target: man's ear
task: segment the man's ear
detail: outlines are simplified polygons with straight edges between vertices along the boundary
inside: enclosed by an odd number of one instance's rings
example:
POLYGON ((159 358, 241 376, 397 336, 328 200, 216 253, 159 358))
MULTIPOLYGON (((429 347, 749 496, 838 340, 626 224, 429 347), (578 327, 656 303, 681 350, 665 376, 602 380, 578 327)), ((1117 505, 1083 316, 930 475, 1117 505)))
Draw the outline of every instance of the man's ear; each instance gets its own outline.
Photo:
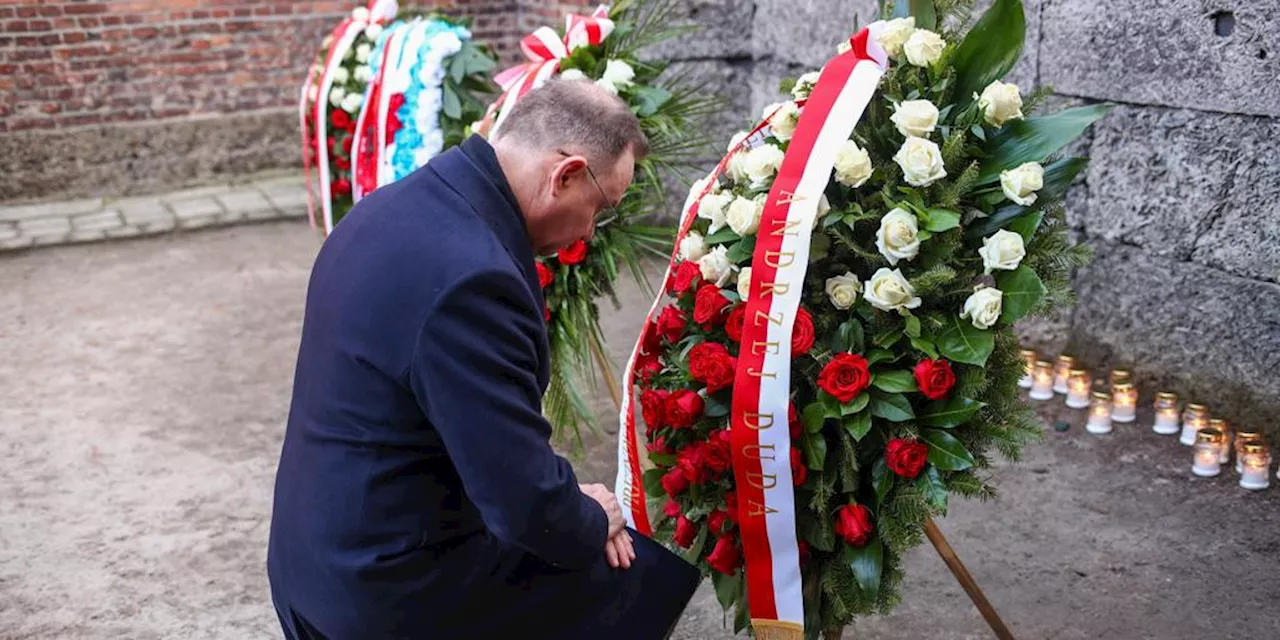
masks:
POLYGON ((571 156, 561 156, 556 164, 552 169, 552 182, 553 194, 568 188, 570 181, 578 179, 585 170, 587 165, 585 157, 577 155, 571 156))

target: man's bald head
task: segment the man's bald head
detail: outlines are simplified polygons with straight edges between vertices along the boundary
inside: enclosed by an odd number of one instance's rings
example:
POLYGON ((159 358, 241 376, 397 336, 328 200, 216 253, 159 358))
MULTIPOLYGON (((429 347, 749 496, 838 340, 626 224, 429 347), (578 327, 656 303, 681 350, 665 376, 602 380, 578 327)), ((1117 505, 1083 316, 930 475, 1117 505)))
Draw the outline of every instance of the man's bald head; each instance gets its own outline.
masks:
POLYGON ((553 151, 560 149, 572 153, 580 153, 598 166, 612 166, 629 148, 635 160, 643 158, 648 152, 648 143, 636 117, 625 102, 615 95, 588 81, 555 79, 523 96, 511 110, 493 140, 495 144, 510 142, 533 151, 553 151))

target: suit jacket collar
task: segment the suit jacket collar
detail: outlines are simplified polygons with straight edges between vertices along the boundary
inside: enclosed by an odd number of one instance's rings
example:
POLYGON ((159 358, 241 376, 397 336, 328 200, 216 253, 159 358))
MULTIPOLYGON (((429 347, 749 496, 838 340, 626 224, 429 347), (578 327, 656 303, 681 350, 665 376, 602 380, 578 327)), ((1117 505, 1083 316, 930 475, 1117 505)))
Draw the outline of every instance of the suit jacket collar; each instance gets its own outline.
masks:
POLYGON ((490 227, 519 267, 540 309, 544 302, 524 218, 514 194, 503 172, 493 149, 482 137, 473 135, 456 148, 450 150, 439 156, 429 165, 443 181, 459 193, 471 206, 476 213, 490 227))

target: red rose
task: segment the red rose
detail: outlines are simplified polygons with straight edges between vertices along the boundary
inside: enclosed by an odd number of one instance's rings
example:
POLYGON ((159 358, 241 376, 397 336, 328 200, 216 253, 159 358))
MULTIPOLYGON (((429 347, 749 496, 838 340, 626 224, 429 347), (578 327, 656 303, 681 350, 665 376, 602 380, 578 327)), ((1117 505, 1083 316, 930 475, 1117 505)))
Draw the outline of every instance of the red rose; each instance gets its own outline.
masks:
POLYGON ((674 540, 681 548, 689 548, 693 543, 697 535, 697 527, 683 515, 677 517, 674 540))
POLYGON ((736 374, 736 359, 731 356, 726 347, 718 343, 704 342, 693 347, 689 353, 689 371, 693 379, 706 384, 708 394, 715 393, 732 385, 736 374))
POLYGON ((690 427, 702 415, 704 407, 704 401, 697 393, 687 389, 682 389, 669 394, 664 403, 663 414, 668 425, 677 429, 690 427))
POLYGON ((725 500, 726 506, 725 511, 731 521, 736 524, 739 522, 738 517, 738 506, 735 492, 730 491, 725 493, 725 500))
POLYGON ((722 293, 719 287, 710 283, 705 283, 697 291, 694 309, 694 321, 702 325, 704 330, 710 330, 715 326, 723 323, 726 313, 726 308, 730 305, 730 301, 722 293))
POLYGON ((333 136, 329 136, 327 139, 327 143, 329 151, 332 154, 335 149, 336 143, 336 138, 333 136))
POLYGON ((339 156, 334 158, 334 168, 339 171, 348 171, 351 167, 351 163, 349 159, 344 157, 339 156))
POLYGON ((874 528, 870 511, 865 506, 858 504, 849 504, 839 509, 836 514, 835 531, 847 544, 857 547, 863 547, 870 542, 874 528))
POLYGON ((640 397, 643 419, 650 430, 655 430, 664 427, 663 414, 664 404, 670 393, 664 390, 647 390, 642 393, 640 397))
POLYGON ((664 515, 668 517, 675 518, 681 514, 681 508, 679 503, 672 499, 668 499, 663 508, 664 515))
POLYGON ((734 306, 727 316, 725 323, 725 330, 729 337, 736 342, 741 342, 746 309, 744 304, 740 304, 734 306))
POLYGON ((557 253, 558 260, 563 264, 568 265, 575 265, 583 262, 587 256, 588 246, 584 240, 578 240, 567 247, 560 249, 557 253))
POLYGON ((540 261, 535 263, 540 286, 541 288, 545 289, 553 283, 555 277, 553 271, 540 261))
POLYGON ((333 182, 331 186, 332 195, 336 198, 348 195, 351 193, 351 183, 345 178, 340 178, 333 182))
POLYGON ((717 474, 721 474, 729 470, 732 464, 731 437, 727 430, 722 429, 714 432, 710 435, 708 445, 705 451, 705 463, 708 469, 717 474))
POLYGON ((728 536, 719 538, 712 552, 707 558, 707 562, 710 567, 726 575, 733 575, 742 562, 741 554, 735 542, 728 536))
POLYGON ((863 356, 844 353, 836 355, 822 370, 818 379, 818 386, 825 391, 843 403, 848 403, 866 389, 870 383, 870 377, 867 360, 863 356))
POLYGON ((343 153, 349 156, 351 152, 354 137, 349 135, 344 138, 342 145, 343 153))
POLYGON ((660 454, 669 455, 673 452, 668 448, 666 440, 664 437, 658 437, 657 439, 646 444, 646 448, 649 453, 653 453, 660 454))
POLYGON ((664 339, 673 344, 679 341, 684 334, 687 322, 685 313, 673 305, 667 307, 662 311, 657 320, 657 326, 660 333, 664 339))
POLYGON ((946 398, 955 383, 956 379, 949 362, 943 359, 925 359, 918 363, 914 369, 914 375, 920 392, 929 399, 936 400, 946 398))
POLYGON ((644 384, 648 384, 652 377, 662 371, 662 364, 656 356, 641 356, 636 365, 636 374, 644 384))
POLYGON ((684 492, 689 487, 689 482, 679 468, 674 468, 662 477, 661 482, 664 490, 671 498, 684 492))
POLYGON ((789 403, 788 414, 790 438, 794 441, 798 439, 803 431, 804 426, 794 403, 789 403))
POLYGON ((886 451, 886 461, 888 468, 898 475, 907 478, 916 478, 922 471, 927 461, 928 449, 925 444, 914 440, 894 439, 887 444, 886 451))
POLYGON ((330 122, 333 127, 339 129, 348 129, 353 124, 351 119, 345 111, 340 109, 330 112, 330 122))
POLYGON ((656 323, 650 322, 643 333, 640 352, 642 355, 655 356, 661 354, 662 344, 662 336, 658 329, 656 323))
POLYGON ((705 470, 706 462, 706 447, 704 442, 697 442, 679 451, 677 459, 677 467, 691 484, 699 485, 703 483, 706 478, 705 470))
POLYGON ((695 262, 691 261, 684 261, 677 266, 673 274, 668 293, 674 296, 682 296, 688 292, 698 287, 701 282, 701 273, 699 265, 695 262))
POLYGON ((801 451, 795 447, 791 447, 790 452, 791 471, 792 473, 794 486, 800 486, 804 484, 807 479, 807 468, 804 463, 801 451))
POLYGON ((807 354, 812 348, 815 341, 815 331, 811 315, 803 308, 799 308, 797 315, 794 322, 791 340, 791 357, 796 358, 807 354))
POLYGON ((727 513, 719 509, 715 509, 708 517, 708 527, 711 533, 721 537, 727 533, 727 529, 730 523, 727 513))

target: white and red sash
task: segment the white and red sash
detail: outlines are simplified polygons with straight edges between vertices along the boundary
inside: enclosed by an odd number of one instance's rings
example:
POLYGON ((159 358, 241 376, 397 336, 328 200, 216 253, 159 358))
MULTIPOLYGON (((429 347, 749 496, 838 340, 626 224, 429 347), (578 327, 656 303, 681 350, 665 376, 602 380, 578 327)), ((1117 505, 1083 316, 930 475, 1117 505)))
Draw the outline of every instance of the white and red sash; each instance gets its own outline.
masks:
MULTIPOLYGON (((801 296, 817 209, 832 172, 837 152, 851 134, 876 90, 887 65, 887 56, 874 39, 882 23, 873 23, 850 40, 851 48, 828 62, 807 101, 763 211, 752 262, 752 276, 734 386, 730 428, 741 537, 746 571, 747 593, 753 627, 774 637, 803 637, 804 607, 790 461, 788 410, 790 398, 791 334, 801 296)), ((638 481, 639 467, 632 393, 635 366, 645 335, 641 336, 627 369, 619 448, 619 474, 616 492, 625 505, 629 523, 647 534, 648 518, 638 481)), ((676 248, 696 217, 697 199, 691 196, 676 242, 676 248)), ((644 326, 648 331, 675 264, 674 254, 661 290, 644 326)), ((727 155, 713 175, 718 175, 728 161, 727 155)))
POLYGON ((614 23, 608 19, 609 7, 602 4, 588 16, 572 14, 566 16, 565 34, 562 39, 549 27, 543 26, 521 40, 521 49, 528 61, 509 68, 494 76, 494 81, 503 89, 503 93, 489 108, 484 120, 494 120, 486 135, 491 138, 502 125, 511 109, 521 97, 544 83, 558 71, 560 62, 580 46, 598 46, 613 32, 614 23))

